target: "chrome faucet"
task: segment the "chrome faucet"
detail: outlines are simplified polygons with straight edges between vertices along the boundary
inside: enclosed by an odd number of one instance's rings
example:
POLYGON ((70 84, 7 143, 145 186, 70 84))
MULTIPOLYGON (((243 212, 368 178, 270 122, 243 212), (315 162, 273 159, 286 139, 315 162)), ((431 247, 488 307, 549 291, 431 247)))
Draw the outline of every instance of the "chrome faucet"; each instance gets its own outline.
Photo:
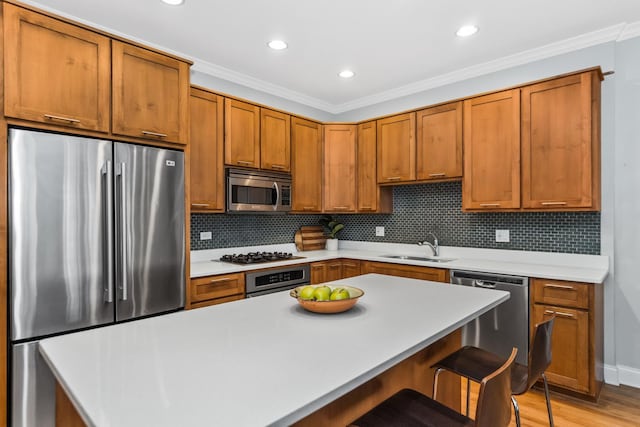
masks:
POLYGON ((421 246, 425 245, 426 246, 430 247, 433 252, 433 255, 437 257, 438 255, 439 257, 439 248, 438 239, 436 235, 431 232, 429 233, 434 239, 433 243, 430 242, 426 240, 421 242, 416 243, 421 246))

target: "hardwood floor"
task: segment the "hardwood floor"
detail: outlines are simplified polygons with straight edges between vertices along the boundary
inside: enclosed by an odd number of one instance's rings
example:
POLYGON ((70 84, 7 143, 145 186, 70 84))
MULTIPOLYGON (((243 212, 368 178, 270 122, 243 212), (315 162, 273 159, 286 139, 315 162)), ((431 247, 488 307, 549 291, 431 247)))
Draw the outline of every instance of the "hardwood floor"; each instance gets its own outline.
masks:
MULTIPOLYGON (((598 403, 592 403, 551 391, 551 402, 555 426, 560 427, 640 427, 640 389, 624 386, 618 387, 604 384, 598 403)), ((545 400, 543 391, 534 388, 525 394, 517 397, 521 417, 522 427, 549 426, 545 400)), ((475 400, 477 396, 478 385, 472 383, 471 391, 470 412, 473 416, 475 412, 475 400)), ((466 386, 463 380, 462 391, 462 401, 464 405, 466 395, 466 386)), ((516 427, 514 415, 513 415, 510 427, 516 427)))

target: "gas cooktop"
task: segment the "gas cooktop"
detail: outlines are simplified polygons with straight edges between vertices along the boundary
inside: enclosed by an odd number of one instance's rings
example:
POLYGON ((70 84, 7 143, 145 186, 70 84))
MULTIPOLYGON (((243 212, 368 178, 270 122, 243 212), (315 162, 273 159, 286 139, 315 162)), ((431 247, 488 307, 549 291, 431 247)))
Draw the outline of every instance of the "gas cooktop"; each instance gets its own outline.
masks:
POLYGON ((251 253, 243 254, 223 255, 220 259, 220 261, 238 264, 243 264, 262 263, 303 258, 305 257, 295 256, 291 253, 281 252, 249 252, 251 253))

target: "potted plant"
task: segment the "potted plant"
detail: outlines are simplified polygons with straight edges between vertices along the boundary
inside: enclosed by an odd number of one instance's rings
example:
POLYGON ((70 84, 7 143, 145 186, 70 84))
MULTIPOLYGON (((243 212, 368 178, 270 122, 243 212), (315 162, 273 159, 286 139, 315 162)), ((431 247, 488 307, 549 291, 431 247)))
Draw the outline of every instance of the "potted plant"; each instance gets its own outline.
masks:
POLYGON ((326 250, 338 250, 338 243, 337 234, 344 229, 344 224, 339 221, 331 215, 323 215, 319 221, 321 225, 327 229, 326 235, 327 239, 326 244, 326 250))

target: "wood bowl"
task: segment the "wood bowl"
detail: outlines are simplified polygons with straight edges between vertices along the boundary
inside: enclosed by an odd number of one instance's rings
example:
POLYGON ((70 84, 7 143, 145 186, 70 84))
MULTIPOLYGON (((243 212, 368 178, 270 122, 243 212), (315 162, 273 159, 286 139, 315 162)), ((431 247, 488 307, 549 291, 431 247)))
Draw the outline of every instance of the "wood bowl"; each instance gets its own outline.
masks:
POLYGON ((306 310, 317 313, 327 314, 344 312, 352 308, 356 304, 358 300, 365 293, 361 289, 354 287, 342 285, 322 284, 317 285, 305 285, 295 288, 290 291, 290 296, 296 299, 301 306, 306 310), (301 289, 307 286, 319 287, 325 285, 330 287, 332 291, 337 288, 343 288, 349 292, 350 296, 348 299, 323 301, 307 300, 299 298, 299 293, 301 289))

